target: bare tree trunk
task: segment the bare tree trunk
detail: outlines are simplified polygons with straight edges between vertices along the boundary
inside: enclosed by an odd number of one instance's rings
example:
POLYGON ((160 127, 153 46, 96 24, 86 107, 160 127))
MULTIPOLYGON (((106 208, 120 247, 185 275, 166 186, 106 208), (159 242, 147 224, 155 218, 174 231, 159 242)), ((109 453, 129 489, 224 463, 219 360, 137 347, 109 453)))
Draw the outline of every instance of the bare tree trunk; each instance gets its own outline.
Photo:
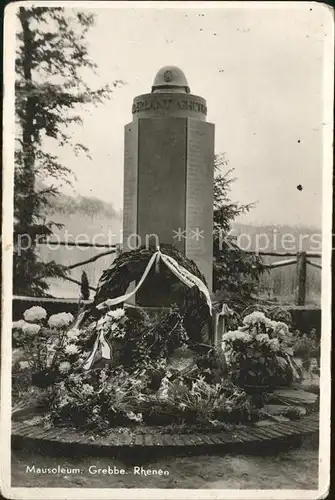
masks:
POLYGON ((32 87, 32 56, 34 48, 34 33, 30 30, 29 19, 29 13, 25 8, 21 7, 19 11, 19 19, 22 27, 24 60, 23 63, 23 74, 25 82, 25 87, 28 92, 21 121, 22 131, 23 172, 26 191, 26 199, 20 217, 20 225, 26 228, 32 225, 34 212, 35 173, 35 160, 34 133, 34 97, 29 95, 29 91, 32 87))

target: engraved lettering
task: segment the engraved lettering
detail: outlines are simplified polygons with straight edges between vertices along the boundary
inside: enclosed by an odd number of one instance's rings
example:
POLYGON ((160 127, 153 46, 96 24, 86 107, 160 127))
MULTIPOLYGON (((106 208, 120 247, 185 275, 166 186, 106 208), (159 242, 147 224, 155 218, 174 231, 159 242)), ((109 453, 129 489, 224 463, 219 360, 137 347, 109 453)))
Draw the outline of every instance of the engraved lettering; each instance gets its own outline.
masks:
POLYGON ((172 104, 176 108, 183 110, 187 110, 192 111, 199 113, 207 114, 207 107, 199 102, 193 101, 183 100, 179 101, 175 101, 171 99, 159 99, 155 100, 140 100, 132 104, 132 113, 134 114, 144 110, 148 110, 153 109, 153 110, 164 109, 169 110, 172 104))

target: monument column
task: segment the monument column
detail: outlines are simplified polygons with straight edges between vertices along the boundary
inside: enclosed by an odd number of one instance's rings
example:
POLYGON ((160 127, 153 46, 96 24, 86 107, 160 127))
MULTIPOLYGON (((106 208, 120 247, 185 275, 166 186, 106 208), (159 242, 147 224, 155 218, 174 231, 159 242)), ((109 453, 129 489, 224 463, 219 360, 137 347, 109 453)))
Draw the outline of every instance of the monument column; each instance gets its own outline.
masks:
POLYGON ((214 150, 214 125, 206 121, 207 108, 205 99, 191 94, 184 74, 178 67, 168 66, 160 69, 155 78, 151 93, 138 96, 134 98, 132 109, 133 119, 125 128, 123 247, 125 251, 133 249, 140 243, 144 245, 155 241, 155 234, 159 238, 159 242, 172 244, 189 258, 194 260, 205 277, 210 291, 212 287, 212 274, 213 182, 214 150))

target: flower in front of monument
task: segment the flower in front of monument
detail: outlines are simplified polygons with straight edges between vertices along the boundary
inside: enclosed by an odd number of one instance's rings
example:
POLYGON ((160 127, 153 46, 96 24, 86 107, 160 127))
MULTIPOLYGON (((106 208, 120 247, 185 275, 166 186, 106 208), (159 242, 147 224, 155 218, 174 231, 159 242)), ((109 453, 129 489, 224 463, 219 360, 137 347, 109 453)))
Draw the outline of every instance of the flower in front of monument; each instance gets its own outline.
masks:
POLYGON ((69 361, 64 361, 59 364, 59 369, 60 373, 66 373, 71 370, 71 365, 69 361))
POLYGON ((108 312, 107 315, 108 316, 112 318, 117 321, 124 317, 125 313, 124 309, 122 308, 118 308, 114 310, 108 312))
POLYGON ((132 411, 126 413, 127 418, 130 420, 140 423, 143 421, 143 417, 142 413, 136 413, 132 411))
POLYGON ((24 326, 27 322, 25 320, 21 319, 12 323, 12 330, 15 331, 22 331, 22 330, 24 326))
POLYGON ((224 334, 222 338, 222 342, 223 341, 225 345, 231 342, 239 341, 245 343, 251 342, 253 337, 248 332, 237 330, 233 331, 231 331, 224 334))
POLYGON ((79 350, 77 346, 73 344, 70 344, 65 346, 65 353, 69 355, 73 355, 78 353, 79 350))
POLYGON ((121 308, 117 308, 117 309, 109 311, 105 314, 97 321, 96 326, 97 332, 104 333, 102 334, 111 338, 119 340, 125 338, 125 332, 122 326, 122 321, 125 316, 125 311, 121 308))
POLYGON ((170 383, 169 379, 167 375, 165 375, 165 376, 162 380, 158 391, 157 394, 158 399, 163 400, 167 400, 169 395, 170 387, 170 383))
POLYGON ((93 394, 94 393, 94 389, 92 385, 85 383, 82 387, 82 395, 84 396, 88 396, 93 394))
POLYGON ((32 336, 38 334, 41 329, 41 325, 36 323, 31 323, 24 320, 18 320, 20 321, 13 322, 12 325, 12 330, 14 333, 14 338, 19 338, 16 334, 20 332, 21 332, 26 335, 30 335, 32 336))
POLYGON ((20 361, 19 363, 19 367, 21 370, 29 368, 29 362, 27 361, 20 361))
POLYGON ((291 336, 291 333, 287 324, 283 322, 277 321, 279 322, 273 321, 272 324, 274 334, 279 337, 283 339, 291 336))
POLYGON ((259 342, 265 344, 269 342, 270 338, 268 334, 266 333, 260 333, 262 334, 257 334, 255 338, 257 342, 259 342))
POLYGON ((297 370, 294 367, 294 362, 292 358, 293 351, 289 347, 289 343, 290 335, 288 326, 282 322, 277 322, 270 319, 262 312, 256 311, 246 316, 243 320, 243 327, 236 331, 231 331, 224 334, 222 338, 222 347, 224 351, 228 367, 231 373, 233 373, 234 381, 243 387, 249 386, 276 386, 276 384, 286 386, 290 385, 296 377, 297 370))
POLYGON ((47 316, 47 312, 46 311, 43 307, 39 306, 33 306, 25 311, 23 314, 24 320, 31 323, 39 322, 45 320, 47 316))
POLYGON ((66 335, 69 342, 77 342, 80 334, 80 331, 76 329, 72 329, 68 331, 66 335))
POLYGON ((51 316, 48 320, 48 325, 50 328, 59 329, 65 328, 67 327, 73 322, 74 318, 72 314, 70 313, 63 312, 61 313, 55 314, 51 316))
POLYGON ((71 373, 69 377, 69 381, 74 384, 80 384, 82 381, 82 376, 78 373, 71 373))
POLYGON ((31 336, 35 336, 39 333, 41 329, 41 325, 27 322, 22 328, 22 332, 26 335, 31 336))
POLYGON ((272 321, 268 318, 267 318, 263 312, 258 311, 254 311, 254 312, 244 317, 243 322, 244 325, 249 327, 255 325, 263 325, 266 327, 271 327, 272 321))
POLYGON ((278 352, 280 348, 280 346, 278 338, 274 338, 269 340, 268 344, 271 350, 278 352))

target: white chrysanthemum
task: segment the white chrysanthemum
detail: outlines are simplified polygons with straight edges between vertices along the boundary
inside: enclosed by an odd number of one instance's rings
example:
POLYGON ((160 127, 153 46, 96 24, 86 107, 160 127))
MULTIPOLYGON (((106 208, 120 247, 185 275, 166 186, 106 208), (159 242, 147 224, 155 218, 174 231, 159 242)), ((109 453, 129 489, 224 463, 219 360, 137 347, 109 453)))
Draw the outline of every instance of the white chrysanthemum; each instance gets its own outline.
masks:
POLYGON ((115 320, 112 316, 107 313, 97 321, 97 330, 99 331, 104 330, 105 332, 109 330, 110 329, 115 329, 117 325, 113 322, 115 322, 115 320))
POLYGON ((226 344, 230 342, 233 342, 237 340, 244 342, 249 342, 252 340, 252 336, 247 332, 246 332, 238 330, 234 331, 230 331, 224 334, 222 338, 222 341, 226 344))
POLYGON ((33 306, 25 311, 23 314, 24 319, 28 322, 34 323, 46 319, 47 315, 47 313, 45 309, 39 306, 33 306))
POLYGON ((244 342, 248 343, 248 342, 252 341, 252 337, 249 333, 245 332, 239 332, 239 335, 237 337, 238 339, 243 341, 244 342))
POLYGON ((77 346, 73 344, 70 344, 66 346, 65 349, 66 354, 68 354, 70 355, 78 353, 78 348, 77 346))
POLYGON ((78 374, 71 374, 69 377, 69 378, 74 384, 78 384, 80 383, 82 379, 81 375, 77 373, 78 374))
POLYGON ((61 313, 55 314, 49 317, 48 324, 50 328, 61 328, 66 327, 73 322, 74 316, 70 313, 66 313, 65 312, 61 313))
POLYGON ((100 378, 101 382, 107 381, 105 380, 109 377, 108 376, 105 370, 103 368, 100 373, 100 378))
POLYGON ((76 342, 78 339, 80 332, 80 331, 76 329, 72 329, 67 332, 67 338, 69 341, 76 342))
POLYGON ((142 422, 143 418, 142 413, 137 413, 137 414, 131 411, 131 412, 126 413, 127 418, 129 418, 131 420, 138 422, 142 422))
POLYGON ((258 311, 254 311, 254 312, 246 316, 243 320, 243 324, 249 326, 251 326, 258 323, 261 323, 268 327, 271 327, 271 320, 267 318, 263 312, 258 311))
POLYGON ((286 323, 277 321, 279 322, 273 322, 273 329, 275 334, 281 336, 281 337, 285 337, 290 336, 290 333, 289 328, 286 323))
POLYGON ((24 334, 33 336, 38 334, 41 328, 41 327, 39 324, 27 323, 22 327, 22 330, 24 334))
POLYGON ((59 364, 59 371, 62 373, 66 373, 71 369, 71 365, 70 362, 66 361, 64 361, 59 364))
POLYGON ((14 331, 18 330, 22 331, 24 326, 28 323, 25 320, 21 319, 21 320, 13 322, 12 325, 12 330, 14 331))
POLYGON ((280 346, 279 345, 279 340, 276 338, 272 339, 270 339, 268 343, 269 347, 274 351, 275 351, 275 352, 279 350, 280 346))
POLYGON ((261 343, 265 343, 269 341, 270 340, 268 334, 265 334, 264 333, 256 335, 255 339, 259 342, 261 343))
POLYGON ((27 361, 20 361, 19 364, 20 369, 23 369, 21 370, 29 368, 29 362, 27 361))
POLYGON ((89 395, 93 394, 94 390, 92 386, 92 385, 85 383, 87 384, 83 384, 82 389, 82 394, 85 395, 89 395))
POLYGON ((125 312, 123 308, 118 308, 114 310, 108 312, 107 315, 111 317, 115 320, 118 320, 122 318, 125 314, 125 312))
POLYGON ((103 316, 98 320, 96 325, 98 330, 99 330, 104 327, 107 321, 106 315, 104 316, 103 316))
POLYGON ((229 331, 223 334, 222 339, 223 341, 228 342, 235 339, 237 334, 242 333, 238 330, 234 331, 229 331))

